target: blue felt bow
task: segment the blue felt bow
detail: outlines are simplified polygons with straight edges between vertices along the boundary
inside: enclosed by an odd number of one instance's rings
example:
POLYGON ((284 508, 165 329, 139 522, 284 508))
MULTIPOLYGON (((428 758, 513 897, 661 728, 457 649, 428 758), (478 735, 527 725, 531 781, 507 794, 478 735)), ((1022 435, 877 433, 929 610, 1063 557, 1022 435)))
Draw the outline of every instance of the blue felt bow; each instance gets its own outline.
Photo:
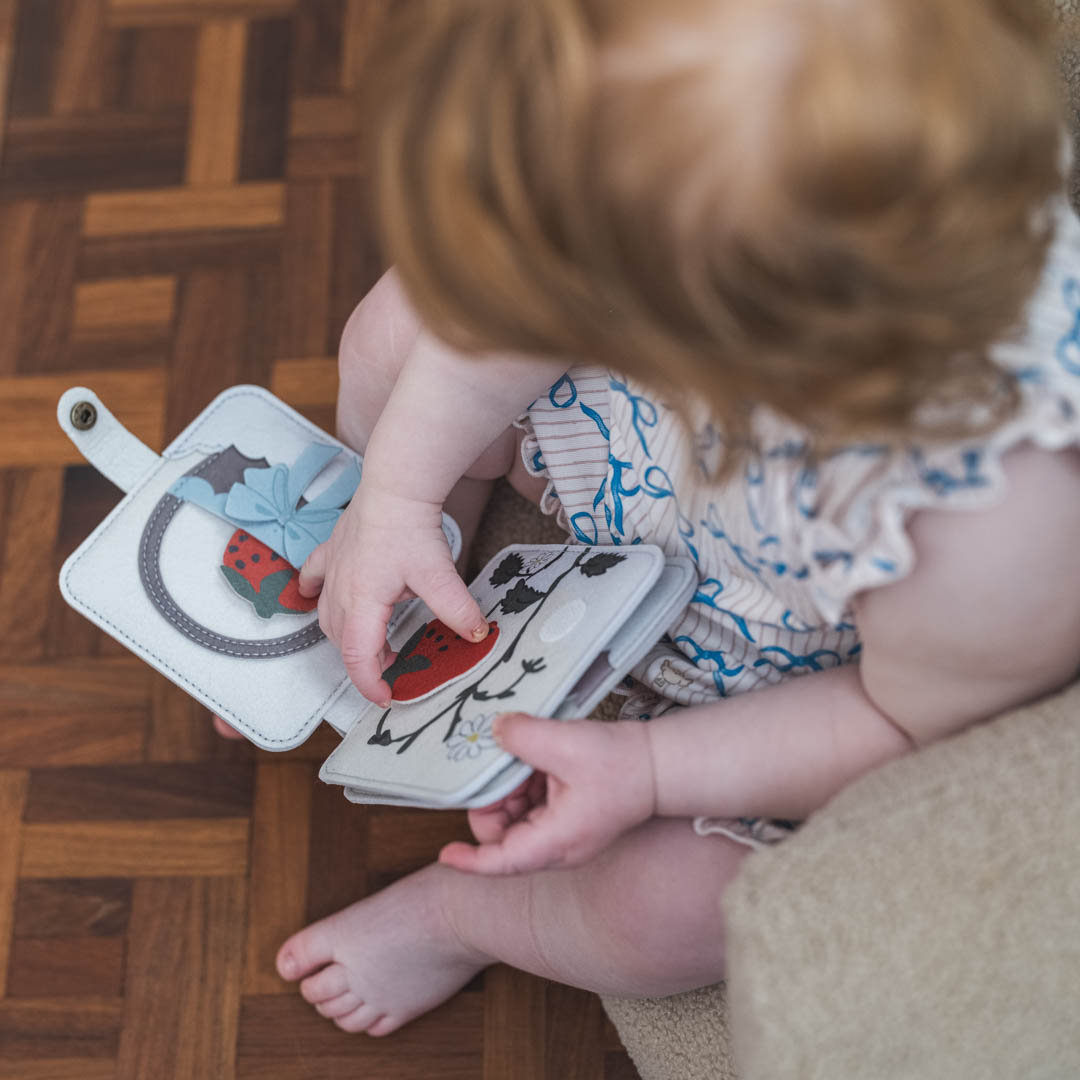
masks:
POLYGON ((315 478, 340 452, 339 448, 321 444, 308 446, 290 469, 282 463, 269 468, 245 468, 243 483, 234 483, 227 495, 215 493, 206 481, 193 477, 185 477, 172 488, 173 494, 196 503, 246 530, 296 567, 301 567, 315 547, 328 539, 342 511, 341 506, 351 498, 360 480, 360 469, 353 461, 329 488, 303 506, 298 506, 302 494, 315 478))

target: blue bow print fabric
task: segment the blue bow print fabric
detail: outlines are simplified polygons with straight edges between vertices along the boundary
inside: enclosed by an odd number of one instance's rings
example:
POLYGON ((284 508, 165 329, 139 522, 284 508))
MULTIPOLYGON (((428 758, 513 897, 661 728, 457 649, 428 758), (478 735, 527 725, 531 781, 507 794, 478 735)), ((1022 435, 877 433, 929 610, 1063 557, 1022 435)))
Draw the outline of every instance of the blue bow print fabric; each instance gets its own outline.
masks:
POLYGON ((267 468, 248 468, 244 470, 242 483, 234 483, 227 493, 215 492, 207 481, 198 477, 182 477, 170 490, 175 497, 194 503, 246 530, 296 567, 301 567, 313 550, 328 539, 341 513, 360 481, 360 468, 353 461, 334 482, 318 496, 300 507, 299 502, 305 490, 332 460, 340 454, 340 448, 321 444, 313 444, 306 448, 291 468, 281 463, 267 468))

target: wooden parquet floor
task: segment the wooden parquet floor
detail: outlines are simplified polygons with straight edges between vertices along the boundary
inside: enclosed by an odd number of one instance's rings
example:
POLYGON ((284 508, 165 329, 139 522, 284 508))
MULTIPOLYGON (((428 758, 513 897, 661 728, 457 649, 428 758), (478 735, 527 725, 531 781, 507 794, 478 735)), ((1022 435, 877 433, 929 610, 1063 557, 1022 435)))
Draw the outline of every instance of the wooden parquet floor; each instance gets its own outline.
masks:
POLYGON ((65 606, 55 584, 60 563, 117 500, 119 492, 82 463, 54 422, 56 398, 71 383, 89 384, 144 441, 159 449, 222 388, 240 382, 263 383, 325 427, 332 424, 336 341, 347 315, 381 271, 357 141, 364 114, 351 97, 383 5, 379 0, 0 0, 0 1080, 292 1080, 362 1076, 380 1080, 626 1080, 636 1075, 596 998, 502 968, 492 968, 446 1005, 387 1039, 345 1035, 313 1012, 271 967, 275 948, 286 934, 427 862, 447 839, 466 834, 461 814, 353 807, 314 778, 333 741, 326 730, 296 752, 276 756, 216 738, 204 710, 65 606))

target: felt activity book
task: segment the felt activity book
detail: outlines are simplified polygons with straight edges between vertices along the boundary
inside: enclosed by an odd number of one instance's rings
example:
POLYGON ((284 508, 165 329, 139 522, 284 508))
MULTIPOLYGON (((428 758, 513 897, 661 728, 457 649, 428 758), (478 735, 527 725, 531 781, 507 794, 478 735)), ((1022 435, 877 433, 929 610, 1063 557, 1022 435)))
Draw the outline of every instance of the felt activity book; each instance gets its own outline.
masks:
MULTIPOLYGON (((383 674, 393 693, 388 709, 369 702, 352 686, 337 649, 320 630, 315 601, 299 595, 297 570, 316 546, 326 540, 360 480, 361 458, 262 388, 239 385, 221 394, 159 455, 127 431, 90 389, 68 389, 58 404, 58 422, 88 461, 125 492, 124 498, 65 562, 59 578, 67 602, 265 750, 286 750, 301 744, 322 720, 344 737, 319 772, 323 781, 341 785, 352 801, 439 807, 488 805, 514 789, 532 770, 495 745, 490 726, 498 712, 517 711, 567 718, 585 716, 674 621, 697 586, 693 565, 651 546, 512 545, 496 555, 469 586, 489 620, 489 636, 478 645, 457 637, 417 599, 396 606, 387 633, 396 657, 383 674)), ((460 531, 445 514, 442 527, 455 558, 460 550, 460 531)))

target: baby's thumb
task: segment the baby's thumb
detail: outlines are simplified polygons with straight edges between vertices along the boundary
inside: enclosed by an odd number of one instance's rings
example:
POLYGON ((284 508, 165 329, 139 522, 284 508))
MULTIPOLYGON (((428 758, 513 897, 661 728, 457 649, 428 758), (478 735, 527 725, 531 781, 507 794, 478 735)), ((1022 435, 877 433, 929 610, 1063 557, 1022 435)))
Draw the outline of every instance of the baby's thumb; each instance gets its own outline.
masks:
POLYGON ((515 713, 498 715, 492 726, 492 734, 500 747, 536 769, 562 777, 571 758, 568 745, 572 738, 572 722, 541 718, 515 713))

